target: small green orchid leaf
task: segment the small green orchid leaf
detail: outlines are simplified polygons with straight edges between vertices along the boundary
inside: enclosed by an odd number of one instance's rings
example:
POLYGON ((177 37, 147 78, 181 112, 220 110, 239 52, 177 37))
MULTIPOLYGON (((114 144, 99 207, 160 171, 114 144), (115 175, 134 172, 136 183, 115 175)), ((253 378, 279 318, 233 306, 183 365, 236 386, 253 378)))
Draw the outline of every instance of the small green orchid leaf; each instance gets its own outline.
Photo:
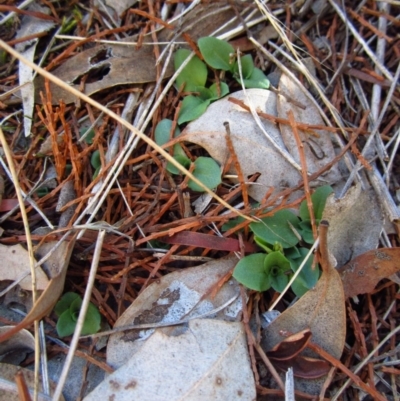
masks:
POLYGON ((93 152, 91 158, 91 164, 93 168, 98 169, 96 168, 101 167, 101 161, 100 154, 99 150, 97 150, 93 152))
POLYGON ((301 255, 297 247, 293 247, 291 248, 287 248, 284 253, 286 257, 290 260, 295 260, 301 257, 301 255))
POLYGON ((304 241, 309 244, 313 244, 314 243, 314 239, 312 230, 311 221, 309 220, 304 220, 299 223, 299 231, 304 241))
POLYGON ((219 86, 215 83, 211 85, 209 89, 211 93, 210 101, 211 100, 216 100, 221 98, 229 94, 229 89, 228 85, 224 82, 220 82, 219 86))
MULTIPOLYGON (((240 58, 240 60, 242 72, 243 79, 250 79, 254 70, 254 64, 252 56, 249 54, 240 58)), ((233 74, 235 78, 240 79, 238 61, 236 61, 233 70, 233 74)))
MULTIPOLYGON (((96 333, 100 328, 101 320, 101 316, 99 311, 94 304, 90 302, 87 310, 84 323, 82 328, 81 335, 87 335, 96 333)), ((79 299, 77 299, 71 304, 70 311, 73 320, 77 321, 79 316, 80 309, 83 301, 80 296, 79 299)))
POLYGON ((257 245, 260 247, 267 253, 273 252, 273 246, 265 241, 260 237, 256 236, 254 236, 254 239, 257 245))
MULTIPOLYGON (((222 181, 221 178, 221 169, 217 162, 213 159, 208 157, 198 157, 194 163, 195 167, 193 173, 193 175, 203 183, 207 188, 212 189, 216 188, 222 181)), ((188 187, 194 191, 203 192, 205 190, 191 180, 188 181, 188 187)))
MULTIPOLYGON (((191 161, 186 155, 178 154, 174 155, 174 159, 180 163, 180 164, 186 168, 189 168, 191 163, 191 161)), ((168 161, 166 168, 169 173, 177 175, 181 173, 176 166, 169 162, 168 161)))
MULTIPOLYGON (((171 139, 170 135, 172 127, 173 121, 169 119, 162 119, 157 125, 154 134, 154 138, 156 143, 160 146, 162 146, 170 141, 171 139)), ((173 137, 177 137, 180 133, 180 131, 179 127, 176 127, 173 137)))
MULTIPOLYGON (((185 83, 184 92, 190 92, 195 91, 195 87, 204 87, 207 79, 207 66, 195 55, 184 68, 177 78, 176 84, 179 89, 185 83)), ((174 67, 176 71, 187 58, 191 53, 191 51, 184 49, 180 49, 175 53, 174 62, 174 67)))
POLYGON ((93 180, 96 179, 101 169, 101 166, 100 166, 96 168, 93 174, 93 180))
MULTIPOLYGON (((263 71, 257 68, 254 68, 253 72, 249 78, 243 79, 244 85, 248 89, 252 88, 269 89, 270 85, 270 83, 268 79, 263 72, 263 71)), ((237 80, 240 84, 240 80, 238 77, 237 80)))
POLYGON ((281 293, 289 282, 289 277, 286 273, 291 270, 291 264, 289 260, 279 251, 274 251, 267 255, 264 261, 264 266, 266 273, 270 276, 271 280, 271 285, 274 290, 281 293))
POLYGON ((71 305, 75 300, 80 298, 81 297, 77 294, 72 292, 66 292, 56 304, 54 310, 54 311, 59 318, 65 311, 69 309, 71 305))
POLYGON ((85 318, 81 333, 82 336, 87 335, 93 334, 99 331, 101 326, 101 315, 98 309, 94 304, 90 303, 89 304, 88 309, 85 318))
POLYGON ((194 120, 199 117, 204 113, 211 101, 210 99, 205 101, 198 97, 189 95, 185 97, 182 102, 182 107, 181 107, 178 119, 178 124, 180 124, 194 120))
MULTIPOLYGON (((313 259, 312 255, 307 261, 291 287, 295 294, 300 297, 308 290, 314 288, 318 280, 320 275, 320 271, 318 265, 312 270, 313 259)), ((301 255, 301 260, 291 261, 291 271, 296 272, 300 265, 302 260, 305 258, 309 250, 306 248, 298 248, 301 255)))
POLYGON ((58 319, 56 327, 57 333, 60 338, 69 336, 73 334, 76 326, 76 322, 77 321, 73 320, 72 315, 69 309, 62 313, 58 319))
POLYGON ((200 51, 206 62, 209 65, 213 68, 222 70, 227 71, 232 71, 234 64, 230 64, 232 54, 235 54, 235 50, 230 44, 225 41, 212 37, 203 37, 198 40, 198 44, 200 51))
MULTIPOLYGON (((311 196, 315 218, 315 219, 319 220, 322 218, 322 214, 328 197, 333 191, 332 186, 327 185, 317 188, 316 190, 311 196)), ((306 220, 310 220, 310 216, 306 200, 301 203, 299 210, 299 214, 300 218, 304 221, 306 220)))
POLYGON ((264 267, 264 260, 266 256, 264 253, 257 253, 245 257, 240 260, 237 264, 233 272, 233 277, 239 282, 246 286, 247 288, 258 291, 265 291, 269 289, 271 285, 270 278, 266 273, 264 267))
POLYGON ((297 228, 299 224, 299 219, 294 213, 289 210, 284 209, 277 212, 272 216, 261 219, 261 222, 253 223, 249 224, 251 229, 257 237, 259 237, 269 244, 273 244, 278 241, 284 249, 295 246, 299 240, 296 236, 288 223, 289 220, 293 227, 297 228))
POLYGON ((271 277, 271 287, 277 292, 282 293, 288 284, 290 279, 290 278, 288 275, 284 274, 278 274, 280 275, 272 276, 271 277))

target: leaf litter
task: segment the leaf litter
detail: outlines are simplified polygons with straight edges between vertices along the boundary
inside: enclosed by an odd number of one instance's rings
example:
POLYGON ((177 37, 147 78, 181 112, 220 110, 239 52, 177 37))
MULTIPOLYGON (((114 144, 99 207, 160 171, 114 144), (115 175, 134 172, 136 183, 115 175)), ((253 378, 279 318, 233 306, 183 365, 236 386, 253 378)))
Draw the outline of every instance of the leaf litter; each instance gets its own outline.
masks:
MULTIPOLYGON (((256 1, 262 12, 244 18, 253 37, 240 36, 247 49, 257 49, 257 65, 269 73, 286 72, 276 84, 278 89, 256 103, 250 91, 230 94, 232 100, 223 99, 228 108, 220 110, 216 102, 207 109, 207 124, 216 123, 206 140, 190 132, 190 124, 181 138, 185 152, 193 160, 205 153, 201 146, 212 156, 215 152, 226 176, 217 190, 227 201, 250 214, 248 199, 243 193, 244 208, 240 204, 243 188, 265 207, 297 209, 303 184, 306 191, 329 182, 337 187, 325 210, 330 221, 328 245, 342 269, 346 294, 348 280, 356 288, 365 287, 368 295, 359 298, 358 312, 364 324, 360 327, 353 318, 347 322, 348 339, 357 338, 345 346, 342 360, 350 367, 358 363, 358 355, 365 356, 387 328, 397 324, 395 285, 387 281, 376 286, 379 281, 396 271, 389 259, 378 259, 376 246, 396 246, 398 239, 385 215, 396 218, 396 208, 390 208, 391 194, 398 184, 391 169, 398 169, 395 147, 399 119, 389 99, 397 97, 395 48, 391 41, 395 24, 396 7, 386 4, 377 8, 366 5, 358 10, 363 18, 344 21, 339 6, 327 5, 321 9, 294 6, 286 11, 273 4, 274 16, 256 1), (353 164, 358 162, 357 169, 374 164, 374 151, 381 157, 377 162, 384 175, 383 180, 374 169, 368 173, 375 190, 371 190, 362 170, 357 171, 359 184, 340 200, 341 178, 347 179, 353 164), (311 79, 287 36, 275 23, 283 16, 293 23, 293 42, 313 55, 315 71, 311 79), (314 174, 309 184, 302 181, 298 146, 293 143, 287 120, 289 111, 293 113, 307 162, 307 171, 314 174), (343 55, 338 36, 345 23, 350 25, 349 42, 358 49, 358 58, 350 60, 343 55), (374 24, 387 36, 378 35, 377 42, 387 40, 385 51, 373 59, 374 42, 364 43, 359 32, 377 35, 374 24), (263 40, 258 30, 273 27, 295 58, 290 58, 273 34, 263 49, 256 46, 263 40), (233 115, 233 109, 240 119, 230 122, 233 148, 227 151, 225 117, 233 115), (260 122, 274 142, 264 136, 250 137, 261 128, 255 121, 260 122), (348 146, 352 149, 346 153, 346 166, 338 152, 348 146), (370 131, 375 133, 374 148, 371 152, 370 131), (324 96, 318 97, 319 86, 326 88, 324 96), (317 20, 323 17, 326 22, 317 28, 317 20), (370 143, 363 150, 364 136, 370 143), (368 118, 365 112, 369 107, 372 111, 368 118), (340 16, 333 25, 332 17, 340 16), (357 281, 366 276, 367 282, 357 281), (388 150, 393 156, 389 161, 388 150)), ((177 176, 172 179, 164 172, 164 161, 140 144, 136 149, 131 148, 117 181, 104 192, 104 199, 96 214, 96 227, 88 225, 81 233, 67 273, 68 258, 64 260, 67 279, 61 282, 50 303, 71 288, 83 293, 87 263, 92 257, 93 228, 108 227, 109 231, 103 251, 92 300, 100 309, 104 319, 113 327, 148 290, 177 271, 210 259, 217 261, 227 252, 193 243, 177 242, 166 250, 155 240, 190 231, 213 236, 226 220, 222 206, 210 203, 201 216, 190 216, 184 177, 177 176), (132 248, 128 237, 135 239, 136 247, 132 248)), ((162 18, 178 16, 185 6, 152 8, 150 4, 134 5, 124 20, 122 4, 115 19, 99 12, 84 26, 77 13, 72 20, 69 31, 93 39, 70 43, 71 37, 56 37, 66 48, 44 62, 64 80, 117 111, 122 109, 130 90, 139 90, 139 104, 152 93, 160 93, 162 64, 157 71, 153 67, 160 51, 164 56, 170 50, 160 43, 158 52, 145 43, 157 37, 159 41, 187 40, 191 49, 197 38, 208 35, 223 23, 210 15, 228 20, 239 14, 236 9, 216 3, 211 6, 197 6, 171 23, 175 30, 165 29, 157 33, 162 18), (110 19, 111 25, 126 24, 116 33, 107 29, 98 34, 91 25, 93 20, 103 22, 110 19), (144 44, 136 54, 120 43, 133 40, 144 44), (117 40, 118 44, 87 42, 98 37, 117 40), (133 54, 146 55, 136 68, 129 68, 135 61, 133 54), (135 28, 128 28, 128 20, 137 23, 135 28), (152 78, 140 78, 140 71, 152 78)), ((78 104, 56 109, 59 98, 69 103, 77 100, 67 92, 61 92, 51 83, 49 92, 40 77, 38 81, 47 108, 45 124, 52 134, 46 155, 56 164, 58 182, 42 199, 31 193, 55 224, 59 224, 58 215, 54 213, 60 191, 73 183, 75 194, 68 203, 72 212, 62 225, 77 225, 86 220, 81 214, 96 183, 89 161, 93 151, 106 154, 108 129, 118 129, 117 125, 101 114, 90 105, 78 104), (88 116, 95 130, 92 142, 78 142, 81 121, 88 116), (53 119, 50 103, 67 123, 53 119)), ((42 138, 50 138, 42 124, 32 124, 33 137, 21 142, 16 120, 10 117, 7 127, 3 125, 18 164, 20 185, 27 194, 45 163, 38 153, 42 138)), ((310 348, 317 344, 337 359, 329 361, 360 385, 358 376, 354 377, 337 361, 343 350, 343 315, 333 316, 332 322, 342 322, 330 330, 338 335, 338 345, 330 347, 330 339, 318 334, 322 324, 303 315, 311 333, 310 348)), ((395 383, 396 369, 373 362, 359 374, 366 383, 364 391, 391 394, 390 382, 395 383)), ((247 370, 254 370, 256 387, 250 379, 246 390, 257 389, 258 394, 279 394, 255 357, 251 344, 248 353, 241 344, 241 359, 247 370)), ((316 287, 291 306, 292 295, 287 294, 277 307, 287 316, 301 306, 305 296, 310 308, 319 299, 323 305, 315 308, 316 316, 330 297, 318 288, 333 278, 325 270, 316 287)), ((142 114, 142 121, 153 119, 153 124, 138 127, 150 135, 161 118, 174 118, 179 99, 172 89, 158 98, 162 107, 142 114)), ((320 357, 299 355, 298 348, 285 357, 279 356, 288 339, 277 335, 276 367, 295 366, 311 372, 308 362, 326 364, 320 357)), ((171 337, 173 329, 163 327, 144 341, 139 353, 155 344, 192 341, 186 332, 171 337)), ((8 219, 2 239, 4 246, 25 241, 17 211, 8 219)), ((255 316, 272 305, 274 294, 270 291, 261 295, 248 293, 248 309, 255 316)), ((309 395, 326 391, 336 398, 341 375, 330 377, 307 389, 309 395)), ((0 98, 9 113, 18 110, 18 99, 12 94, 15 81, 6 81, 11 92, 0 98)), ((211 294, 203 295, 212 303, 230 280, 228 271, 211 294)), ((230 324, 206 317, 212 333, 226 332, 230 324)), ((143 311, 165 307, 156 294, 143 311)), ((29 208, 32 228, 39 228, 42 219, 29 208)), ((252 241, 243 222, 244 233, 239 235, 238 243, 252 241)), ((128 363, 146 366, 146 352, 141 359, 129 359, 128 363)), ((349 398, 359 396, 357 386, 347 388, 349 398)), ((189 291, 195 301, 199 296, 200 283, 189 291)), ((380 351, 394 354, 395 340, 380 351)), ((11 187, 6 186, 6 199, 16 197, 11 187)), ((334 277, 336 296, 340 293, 341 282, 334 277)), ((294 324, 286 329, 295 334, 302 330, 294 324)), ((396 250, 384 249, 382 255, 395 255, 396 250)), ((344 309, 344 300, 339 297, 335 306, 344 309)), ((120 135, 119 152, 128 136, 120 135)), ((113 173, 105 168, 99 181, 113 173)), ((6 64, 2 71, 9 73, 14 66, 6 64)), ((189 321, 180 326, 192 326, 199 321, 189 321)), ((141 120, 139 105, 134 120, 141 120)), ((165 68, 164 77, 169 76, 173 70, 165 68)), ((130 324, 140 309, 134 309, 130 324)), ((190 200, 195 200, 196 195, 188 191, 190 200)), ((58 14, 62 9, 55 8, 50 12, 58 14)), ((39 315, 50 309, 48 303, 39 315)), ((241 25, 236 19, 230 27, 241 25)), ((7 40, 14 39, 12 29, 7 40)), ((234 83, 232 92, 240 88, 234 83)), ((37 46, 37 55, 44 49, 37 46)), ((34 113, 34 122, 41 122, 34 113)))

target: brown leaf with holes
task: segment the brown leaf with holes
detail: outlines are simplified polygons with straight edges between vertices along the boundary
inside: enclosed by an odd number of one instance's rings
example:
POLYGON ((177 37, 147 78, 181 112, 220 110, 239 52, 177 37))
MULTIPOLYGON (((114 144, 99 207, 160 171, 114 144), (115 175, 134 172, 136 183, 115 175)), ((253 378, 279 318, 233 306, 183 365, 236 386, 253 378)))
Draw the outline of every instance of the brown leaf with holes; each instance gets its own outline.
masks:
POLYGON ((381 280, 399 272, 400 270, 400 248, 383 248, 369 251, 358 256, 342 267, 338 271, 343 283, 344 292, 346 297, 352 297, 360 294, 369 293, 373 291, 377 283, 381 280))
MULTIPOLYGON (((21 330, 31 325, 34 321, 39 320, 48 314, 53 308, 58 299, 62 293, 64 286, 65 279, 69 262, 75 242, 76 236, 74 236, 72 240, 62 242, 49 258, 47 262, 48 268, 48 272, 51 277, 49 284, 38 299, 32 309, 22 321, 8 331, 0 335, 0 342, 6 341, 21 330)), ((48 247, 49 243, 43 245, 48 247)))

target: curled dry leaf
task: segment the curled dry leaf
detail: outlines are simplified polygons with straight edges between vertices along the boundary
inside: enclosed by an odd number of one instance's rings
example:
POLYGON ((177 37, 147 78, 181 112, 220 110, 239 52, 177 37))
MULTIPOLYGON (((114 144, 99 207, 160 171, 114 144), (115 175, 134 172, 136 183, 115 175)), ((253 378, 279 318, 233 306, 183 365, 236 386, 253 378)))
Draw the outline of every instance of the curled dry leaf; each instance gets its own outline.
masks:
MULTIPOLYGON (((288 112, 292 110, 296 122, 312 125, 326 126, 319 111, 312 101, 306 95, 298 84, 289 78, 287 75, 283 74, 280 79, 279 86, 280 95, 278 97, 277 104, 278 116, 288 120, 288 112)), ((307 164, 307 169, 309 173, 315 173, 336 157, 329 132, 320 130, 314 132, 318 137, 309 132, 299 130, 299 134, 302 142, 307 164)), ((290 125, 280 124, 280 128, 283 140, 287 148, 298 164, 301 164, 298 147, 290 125)), ((331 169, 321 176, 324 184, 328 183, 332 184, 340 180, 342 177, 336 164, 331 169)))
MULTIPOLYGON (((32 324, 35 320, 39 320, 48 314, 52 309, 63 291, 66 274, 75 241, 76 236, 69 241, 63 241, 53 253, 47 262, 51 279, 48 285, 36 302, 31 310, 21 322, 8 331, 0 335, 0 342, 6 341, 16 333, 32 324)), ((45 247, 54 246, 57 242, 52 243, 54 244, 44 244, 45 247)))
MULTIPOLYGON (((141 84, 149 82, 154 82, 157 78, 156 59, 154 55, 154 47, 148 43, 153 42, 151 35, 146 35, 141 48, 137 50, 135 44, 126 45, 120 44, 102 44, 81 52, 65 61, 56 69, 52 73, 73 87, 80 89, 81 80, 85 75, 91 79, 86 82, 83 90, 86 95, 90 95, 103 89, 124 84, 141 84)), ((230 6, 222 7, 218 3, 204 5, 200 4, 178 21, 174 27, 187 32, 194 41, 203 36, 207 36, 227 22, 232 21, 223 30, 230 30, 238 22, 232 19, 236 18, 235 12, 230 6)), ((76 101, 75 96, 51 83, 50 84, 53 104, 58 104, 62 99, 65 104, 76 101)), ((183 40, 182 36, 175 37, 176 33, 175 29, 164 29, 158 33, 158 42, 168 42, 172 40, 183 40)), ((40 92, 45 93, 44 79, 39 76, 35 79, 36 97, 35 102, 41 103, 40 92)), ((123 38, 120 42, 137 42, 138 36, 123 38)), ((173 74, 173 66, 170 62, 165 75, 165 79, 173 74)), ((159 45, 160 51, 166 46, 159 45)))
POLYGON ((325 361, 313 358, 309 358, 299 355, 300 352, 304 350, 310 340, 312 335, 310 330, 307 329, 292 335, 283 340, 269 351, 266 354, 276 368, 286 371, 291 367, 293 371, 294 376, 306 379, 311 379, 318 378, 327 374, 330 369, 330 365, 325 361))
MULTIPOLYGON (((307 328, 311 331, 314 342, 337 359, 341 357, 345 341, 346 330, 345 307, 345 301, 342 283, 339 274, 330 264, 326 244, 326 235, 327 227, 322 220, 320 226, 320 244, 322 274, 314 290, 310 290, 295 303, 275 319, 263 332, 261 345, 267 352, 283 340, 282 333, 297 333, 307 328)), ((324 379, 317 379, 312 381, 306 381, 296 380, 296 389, 302 390, 312 394, 319 394, 324 379)), ((305 356, 314 356, 311 353, 305 356)))
POLYGON ((337 266, 342 266, 347 263, 353 258, 370 250, 377 248, 381 231, 383 227, 383 215, 374 189, 362 190, 360 183, 350 189, 342 199, 336 199, 334 195, 329 196, 326 202, 322 218, 329 221, 331 226, 328 235, 328 244, 329 252, 333 255, 337 262, 337 266))
MULTIPOLYGON (((19 350, 26 350, 33 351, 35 348, 35 340, 32 334, 27 330, 24 329, 17 333, 8 340, 4 342, 0 343, 0 356, 12 352, 19 350)), ((12 327, 8 326, 2 326, 0 329, 0 333, 5 333, 12 327)))
MULTIPOLYGON (((15 381, 15 377, 18 372, 22 372, 26 383, 30 393, 33 399, 33 391, 35 380, 35 376, 34 372, 26 368, 21 368, 21 367, 9 364, 5 364, 1 363, 0 366, 0 401, 20 401, 21 399, 18 394, 18 390, 15 381)), ((39 380, 39 386, 38 401, 45 401, 49 400, 49 396, 44 394, 44 392, 42 384, 42 380, 39 380)), ((50 394, 53 394, 56 386, 54 382, 50 381, 50 394)), ((61 394, 60 401, 64 401, 64 398, 61 394)))
POLYGON ((400 270, 400 248, 382 248, 380 249, 372 250, 358 256, 342 267, 338 271, 343 283, 344 292, 346 297, 352 297, 360 294, 369 293, 373 291, 377 283, 381 280, 399 272, 400 270))
POLYGON ((182 334, 175 336, 170 336, 164 333, 159 329, 143 344, 142 348, 87 396, 83 401, 96 401, 100 399, 116 399, 120 401, 137 400, 147 401, 204 400, 214 401, 219 400, 237 400, 250 401, 256 398, 254 378, 250 365, 245 334, 242 323, 208 319, 196 319, 189 322, 187 330, 182 334))
MULTIPOLYGON (((227 282, 220 288, 218 286, 234 267, 238 260, 234 255, 218 260, 214 260, 199 266, 172 273, 165 276, 145 289, 117 321, 114 327, 152 323, 157 324, 178 322, 183 319, 194 318, 217 308, 239 295, 239 288, 237 282, 232 279, 227 282), (218 288, 218 292, 213 297, 213 291, 218 288)), ((154 329, 136 329, 111 335, 107 348, 107 363, 117 369, 142 347, 146 339, 154 333, 154 329)), ((241 298, 239 297, 233 303, 216 314, 215 319, 236 320, 241 312, 241 298)), ((170 327, 157 329, 171 335, 176 331, 170 327)))

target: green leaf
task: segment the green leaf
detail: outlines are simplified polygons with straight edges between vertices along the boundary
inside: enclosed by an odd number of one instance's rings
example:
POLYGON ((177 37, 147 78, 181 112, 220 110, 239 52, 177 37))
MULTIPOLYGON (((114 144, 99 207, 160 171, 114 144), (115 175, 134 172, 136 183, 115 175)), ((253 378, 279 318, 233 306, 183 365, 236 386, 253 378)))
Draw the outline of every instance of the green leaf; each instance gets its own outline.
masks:
MULTIPOLYGON (((263 71, 257 68, 254 68, 253 72, 249 78, 243 79, 244 85, 248 89, 252 88, 256 88, 267 89, 270 87, 270 83, 268 79, 263 72, 263 71)), ((240 80, 238 77, 237 80, 240 84, 240 80)))
POLYGON ((289 225, 289 221, 294 228, 298 228, 299 220, 297 216, 292 212, 288 210, 280 210, 270 217, 263 218, 260 222, 250 224, 251 229, 257 237, 259 237, 267 243, 272 244, 279 242, 283 248, 289 248, 295 246, 299 241, 289 225))
MULTIPOLYGON (((194 56, 187 65, 178 76, 176 82, 177 87, 180 88, 185 82, 184 92, 190 92, 195 91, 196 86, 204 87, 207 79, 207 68, 205 64, 196 56, 194 56)), ((175 71, 178 69, 191 53, 191 51, 184 49, 179 49, 175 54, 174 61, 174 65, 175 71)))
POLYGON ((82 328, 81 335, 88 335, 93 334, 99 331, 101 326, 101 315, 98 309, 93 303, 89 303, 88 309, 86 315, 83 327, 82 328))
POLYGON ((100 154, 99 150, 97 150, 93 152, 91 158, 91 164, 96 170, 99 167, 101 167, 101 161, 100 154))
MULTIPOLYGON (((328 185, 322 186, 316 189, 316 190, 311 196, 314 211, 315 219, 320 220, 322 217, 323 211, 328 197, 333 191, 332 187, 328 185)), ((299 214, 300 218, 304 221, 306 220, 310 220, 310 216, 306 200, 301 203, 299 210, 299 214)))
MULTIPOLYGON (((312 269, 313 257, 312 255, 308 260, 296 279, 293 283, 291 287, 293 291, 297 296, 301 297, 306 292, 310 289, 314 288, 318 280, 320 275, 320 271, 318 265, 316 266, 314 270, 312 269)), ((302 256, 300 260, 291 261, 291 268, 293 272, 296 272, 302 262, 307 254, 309 250, 306 248, 299 248, 299 251, 302 256)))
MULTIPOLYGON (((162 119, 157 125, 154 134, 154 138, 156 143, 160 146, 162 146, 170 141, 170 134, 172 127, 173 121, 169 119, 162 119)), ((180 133, 180 131, 179 127, 176 127, 173 137, 177 137, 180 133)))
MULTIPOLYGON (((183 155, 178 153, 179 154, 174 155, 174 159, 180 163, 180 164, 186 168, 189 168, 191 163, 191 161, 184 153, 183 155)), ((177 175, 181 173, 179 169, 178 171, 178 168, 170 162, 168 162, 166 167, 167 171, 173 174, 177 175)), ((179 145, 180 149, 183 149, 180 147, 179 145)))
POLYGON ((71 335, 74 333, 76 325, 76 321, 73 320, 72 315, 70 310, 68 309, 62 313, 58 319, 56 327, 57 332, 59 337, 66 337, 71 335))
POLYGON ((229 89, 228 85, 224 82, 220 82, 219 86, 215 83, 211 85, 209 89, 211 93, 210 100, 216 100, 221 98, 229 94, 229 89))
MULTIPOLYGON (((213 159, 208 157, 198 157, 194 163, 195 167, 193 173, 193 175, 203 183, 207 188, 212 189, 216 188, 221 182, 221 169, 217 162, 213 159)), ((194 191, 203 192, 205 190, 191 180, 188 181, 188 187, 194 191)))
POLYGON ((205 101, 198 97, 189 95, 191 96, 186 96, 183 100, 178 119, 178 124, 180 124, 191 121, 199 117, 204 113, 211 101, 210 99, 205 101))
MULTIPOLYGON (((250 79, 255 67, 254 66, 253 60, 252 56, 249 54, 240 58, 243 79, 250 79)), ((234 77, 238 79, 240 79, 238 61, 236 61, 234 65, 233 72, 234 77)))
MULTIPOLYGON (((90 302, 87 310, 84 323, 82 328, 81 335, 86 335, 96 333, 100 329, 101 317, 100 313, 97 308, 94 304, 90 302)), ((73 319, 77 320, 78 318, 82 303, 82 299, 80 297, 71 304, 70 310, 73 319)))
POLYGON ((203 37, 198 40, 198 45, 201 53, 205 60, 207 64, 216 69, 220 69, 226 71, 232 71, 234 64, 230 64, 231 54, 235 54, 235 50, 230 44, 225 41, 212 37, 203 37))
POLYGON ((271 281, 271 285, 274 290, 281 293, 289 282, 289 276, 285 273, 291 269, 291 264, 289 260, 279 251, 275 251, 268 254, 264 261, 264 267, 266 272, 270 277, 271 281))
POLYGON ((236 280, 252 290, 261 291, 265 291, 269 289, 271 285, 270 282, 270 277, 266 273, 264 267, 264 260, 266 256, 264 253, 257 253, 245 257, 240 260, 237 264, 233 272, 233 276, 236 280))
POLYGON ((257 245, 263 249, 266 253, 268 253, 272 252, 273 248, 273 246, 262 239, 262 238, 255 235, 254 238, 255 241, 257 245))
MULTIPOLYGON (((309 244, 313 244, 314 243, 314 239, 312 230, 311 221, 309 220, 304 220, 306 221, 301 221, 299 224, 299 233, 301 234, 302 238, 305 242, 309 244)), ((317 223, 319 222, 318 220, 317 223)))
POLYGON ((61 316, 65 311, 69 309, 71 305, 76 299, 80 299, 81 297, 76 293, 70 292, 66 292, 57 303, 55 306, 54 311, 55 312, 57 316, 61 316))

